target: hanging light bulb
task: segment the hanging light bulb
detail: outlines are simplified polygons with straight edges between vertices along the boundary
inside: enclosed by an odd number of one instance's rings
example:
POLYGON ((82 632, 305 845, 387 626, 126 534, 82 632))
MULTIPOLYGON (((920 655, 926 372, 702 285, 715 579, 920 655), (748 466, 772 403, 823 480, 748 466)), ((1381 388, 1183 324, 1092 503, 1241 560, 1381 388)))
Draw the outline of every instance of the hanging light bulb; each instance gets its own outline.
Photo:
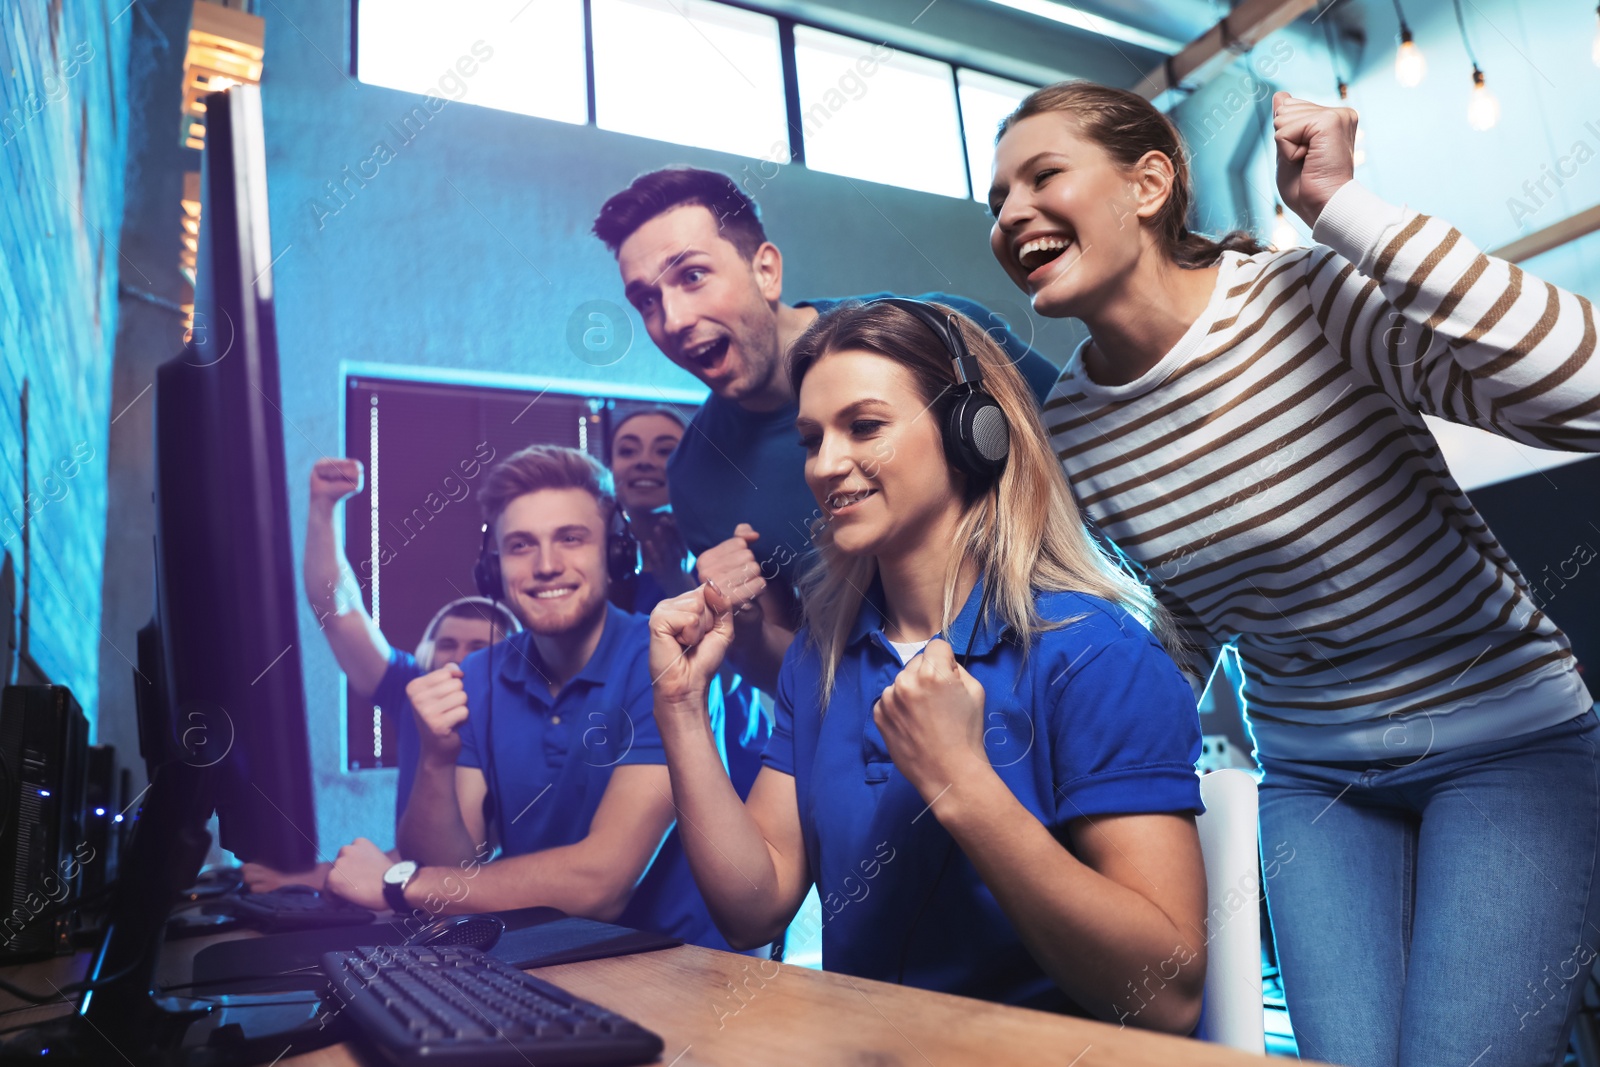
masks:
POLYGON ((1420 84, 1426 74, 1427 64, 1423 53, 1415 44, 1412 32, 1408 26, 1402 23, 1400 34, 1400 43, 1396 58, 1396 76, 1400 85, 1407 88, 1413 88, 1420 84))
POLYGON ((1596 25, 1596 31, 1592 45, 1591 56, 1593 63, 1600 68, 1600 6, 1597 6, 1596 25))
POLYGON ((1475 65, 1473 69, 1473 90, 1467 113, 1469 124, 1476 130, 1487 131, 1496 125, 1500 114, 1500 105, 1493 93, 1487 88, 1482 71, 1475 65))
POLYGON ((1275 203, 1275 222, 1273 230, 1271 243, 1273 248, 1283 251, 1299 247, 1300 243, 1298 233, 1287 218, 1284 207, 1281 203, 1275 203))

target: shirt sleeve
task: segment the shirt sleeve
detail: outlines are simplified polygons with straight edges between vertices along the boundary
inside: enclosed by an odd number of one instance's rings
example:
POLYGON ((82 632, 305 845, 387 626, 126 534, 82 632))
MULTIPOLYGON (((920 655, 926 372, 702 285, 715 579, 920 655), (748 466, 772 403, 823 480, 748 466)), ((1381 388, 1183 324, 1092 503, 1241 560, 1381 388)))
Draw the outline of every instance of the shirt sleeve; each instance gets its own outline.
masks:
POLYGON ((1510 262, 1480 252, 1451 224, 1384 201, 1359 183, 1351 180, 1325 206, 1314 227, 1314 238, 1337 255, 1307 255, 1310 289, 1324 334, 1349 360, 1365 365, 1376 382, 1396 400, 1426 414, 1493 432, 1537 447, 1600 452, 1600 360, 1595 360, 1596 330, 1594 307, 1587 299, 1537 279, 1510 262))
MULTIPOLYGON (((1094 815, 1203 811, 1195 765, 1201 750, 1200 726, 1192 690, 1170 658, 1147 632, 1129 625, 1120 633, 1111 628, 1083 627, 1084 639, 1062 647, 1062 654, 1077 659, 1052 686, 1051 731, 1057 823, 1094 815)), ((1078 628, 1071 624, 1060 633, 1067 638, 1078 628)))
POLYGON ((459 729, 462 745, 457 758, 457 766, 484 769, 483 755, 479 737, 485 726, 487 712, 485 708, 488 698, 489 670, 489 658, 491 651, 505 654, 507 641, 472 654, 462 663, 463 683, 467 698, 468 716, 459 729))
POLYGON ((1038 404, 1042 406, 1052 389, 1060 373, 1057 367, 1014 333, 1003 317, 977 302, 964 297, 942 293, 929 293, 917 299, 942 303, 955 309, 970 318, 1005 350, 1033 393, 1038 404))
POLYGON ((665 765, 665 752, 653 711, 653 694, 648 659, 648 627, 640 620, 630 632, 626 678, 621 690, 622 705, 614 722, 615 738, 597 736, 592 728, 585 733, 581 743, 595 754, 590 759, 599 765, 665 765), (607 745, 620 745, 623 750, 620 754, 604 752, 607 745))
POLYGON ((385 714, 397 716, 404 710, 409 715, 409 707, 405 690, 409 682, 424 674, 412 653, 391 647, 388 666, 371 695, 372 703, 382 709, 385 714))
POLYGON ((791 776, 795 776, 794 739, 794 693, 796 689, 796 677, 805 642, 809 640, 809 632, 804 627, 796 635, 784 657, 773 698, 775 707, 773 728, 761 757, 763 765, 791 776))

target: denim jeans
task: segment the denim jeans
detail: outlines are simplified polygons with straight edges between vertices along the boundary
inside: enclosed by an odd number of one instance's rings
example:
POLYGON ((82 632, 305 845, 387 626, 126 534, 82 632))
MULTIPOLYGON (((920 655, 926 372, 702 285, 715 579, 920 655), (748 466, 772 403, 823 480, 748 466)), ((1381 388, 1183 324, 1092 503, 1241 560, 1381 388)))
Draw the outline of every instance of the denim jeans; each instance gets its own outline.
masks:
POLYGON ((1265 887, 1289 1014, 1302 1057, 1355 1067, 1538 1067, 1562 1062, 1570 1028, 1600 947, 1600 900, 1595 877, 1600 828, 1600 719, 1588 712, 1566 723, 1509 739, 1430 754, 1405 765, 1320 764, 1264 758, 1260 805, 1263 855, 1275 858, 1265 887))

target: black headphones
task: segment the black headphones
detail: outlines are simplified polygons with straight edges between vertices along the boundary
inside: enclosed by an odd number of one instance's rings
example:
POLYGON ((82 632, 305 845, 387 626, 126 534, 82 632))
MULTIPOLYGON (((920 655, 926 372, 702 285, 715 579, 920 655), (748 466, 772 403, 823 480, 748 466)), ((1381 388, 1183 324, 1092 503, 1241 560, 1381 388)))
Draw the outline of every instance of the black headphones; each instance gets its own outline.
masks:
POLYGON ((926 325, 943 344, 952 359, 956 381, 954 395, 941 426, 945 451, 951 466, 966 475, 978 491, 987 488, 1003 471, 1009 452, 1009 425, 997 401, 981 389, 982 374, 978 359, 970 355, 953 313, 948 313, 925 301, 899 297, 881 297, 867 304, 888 304, 910 313, 926 325))
MULTIPOLYGON (((607 533, 606 554, 607 572, 612 583, 620 583, 636 576, 639 571, 639 546, 619 503, 614 501, 607 533)), ((473 568, 473 578, 479 594, 497 602, 504 598, 500 554, 492 544, 491 524, 484 522, 479 556, 473 568)))

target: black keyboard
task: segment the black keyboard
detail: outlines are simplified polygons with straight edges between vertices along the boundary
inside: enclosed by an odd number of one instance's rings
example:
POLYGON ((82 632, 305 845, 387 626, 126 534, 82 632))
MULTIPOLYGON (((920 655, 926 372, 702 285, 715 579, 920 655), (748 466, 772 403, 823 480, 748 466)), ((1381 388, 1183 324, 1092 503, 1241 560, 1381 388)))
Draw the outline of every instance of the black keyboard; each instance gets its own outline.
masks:
POLYGON ((660 1037, 628 1020, 525 973, 478 950, 461 946, 387 946, 326 953, 321 961, 341 1013, 388 1062, 402 1067, 443 1064, 500 1067, 583 1065, 631 1065, 655 1061, 664 1047, 660 1037))
POLYGON ((290 885, 264 893, 246 893, 206 907, 207 911, 224 911, 255 928, 267 932, 273 932, 372 923, 376 917, 373 912, 346 901, 330 893, 320 892, 307 886, 290 885))

